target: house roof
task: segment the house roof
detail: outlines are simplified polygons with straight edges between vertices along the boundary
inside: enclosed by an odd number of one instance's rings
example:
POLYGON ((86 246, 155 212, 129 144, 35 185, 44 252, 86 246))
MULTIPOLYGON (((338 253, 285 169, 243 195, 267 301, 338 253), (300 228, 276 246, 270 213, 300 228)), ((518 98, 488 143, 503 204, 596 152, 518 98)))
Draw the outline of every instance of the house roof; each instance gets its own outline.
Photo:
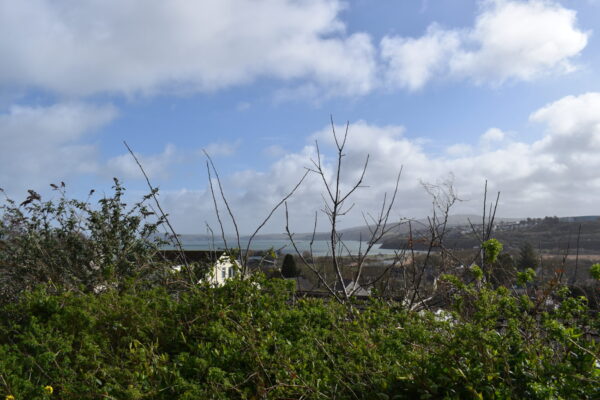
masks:
MULTIPOLYGON (((226 251, 220 250, 184 250, 183 252, 187 261, 190 262, 196 262, 201 263, 208 262, 213 263, 217 261, 226 251)), ((180 263, 183 262, 181 256, 181 252, 178 250, 163 250, 159 252, 159 257, 161 257, 165 260, 172 262, 180 263)))
POLYGON ((356 289, 354 286, 354 280, 344 278, 343 281, 344 286, 343 288, 337 280, 333 286, 333 290, 341 292, 344 288, 348 291, 353 291, 353 295, 361 297, 362 296, 370 296, 370 289, 364 288, 359 284, 356 285, 356 289))

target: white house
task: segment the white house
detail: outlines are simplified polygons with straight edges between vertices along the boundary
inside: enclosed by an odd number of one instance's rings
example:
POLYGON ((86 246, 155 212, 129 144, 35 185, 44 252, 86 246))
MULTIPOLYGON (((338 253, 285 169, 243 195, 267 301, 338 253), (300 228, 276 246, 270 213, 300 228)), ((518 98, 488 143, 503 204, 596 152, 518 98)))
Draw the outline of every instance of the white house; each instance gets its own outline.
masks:
MULTIPOLYGON (((201 279, 198 283, 205 281, 209 282, 212 286, 220 286, 224 284, 226 280, 236 276, 241 270, 240 262, 234 260, 223 251, 216 251, 194 250, 185 252, 186 259, 191 263, 197 263, 201 265, 208 265, 208 272, 205 279, 201 279)), ((172 261, 180 261, 181 253, 175 250, 163 251, 163 257, 172 261)), ((170 267, 172 273, 181 273, 185 265, 177 264, 170 267)))
POLYGON ((214 286, 220 286, 224 284, 228 279, 232 278, 238 274, 241 270, 241 266, 238 260, 233 260, 229 255, 223 254, 213 265, 207 276, 209 283, 214 286))

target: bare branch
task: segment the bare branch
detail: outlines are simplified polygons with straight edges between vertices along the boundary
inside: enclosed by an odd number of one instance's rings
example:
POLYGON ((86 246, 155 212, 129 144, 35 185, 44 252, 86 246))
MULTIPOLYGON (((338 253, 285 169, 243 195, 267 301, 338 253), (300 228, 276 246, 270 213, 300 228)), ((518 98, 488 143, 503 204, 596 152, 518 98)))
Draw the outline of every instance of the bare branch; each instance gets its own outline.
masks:
MULTIPOLYGON (((239 230, 238 228, 236 219, 225 196, 220 178, 217 169, 216 169, 212 159, 206 150, 202 149, 203 153, 204 153, 208 160, 217 180, 218 185, 220 194, 223 201, 225 205, 231 220, 234 227, 235 232, 237 241, 237 247, 241 252, 241 247, 239 230)), ((245 273, 245 266, 243 266, 244 270, 243 272, 245 273)), ((212 181, 211 183, 211 192, 212 190, 212 181)))
POLYGON ((220 214, 213 186, 212 179, 211 169, 208 160, 206 163, 209 185, 217 218, 220 227, 221 235, 222 239, 224 243, 225 251, 229 254, 229 250, 223 224, 220 214))
POLYGON ((138 166, 144 177, 150 190, 150 193, 162 217, 166 223, 170 230, 176 243, 178 250, 183 261, 190 279, 190 283, 194 283, 194 277, 186 257, 181 243, 178 236, 175 231, 168 218, 166 213, 163 210, 158 199, 156 194, 157 190, 152 185, 149 178, 140 162, 126 141, 122 141, 138 166))
POLYGON ((306 171, 302 177, 291 191, 287 195, 283 197, 283 199, 272 208, 267 216, 259 225, 249 238, 248 241, 244 258, 244 264, 246 264, 248 255, 249 249, 253 240, 258 233, 264 226, 272 216, 275 211, 283 204, 295 193, 309 173, 311 171, 306 171))
MULTIPOLYGON (((369 214, 362 214, 369 231, 369 237, 364 251, 362 245, 362 234, 358 257, 354 256, 342 238, 342 234, 338 230, 339 219, 349 213, 356 204, 346 207, 345 202, 360 188, 365 187, 363 184, 370 158, 368 154, 359 175, 359 177, 347 190, 343 191, 342 178, 343 160, 345 156, 344 150, 347 143, 350 123, 346 123, 343 137, 338 136, 332 116, 330 120, 332 133, 337 151, 336 162, 333 172, 333 181, 328 181, 325 171, 318 142, 315 142, 316 158, 311 160, 313 167, 309 169, 318 174, 328 195, 321 195, 323 200, 323 212, 329 220, 330 228, 328 243, 332 266, 340 291, 333 290, 313 264, 305 263, 338 301, 346 301, 358 291, 367 257, 381 238, 393 228, 388 226, 389 219, 397 195, 402 168, 396 180, 393 193, 389 202, 386 194, 376 217, 369 214), (353 287, 345 287, 343 273, 343 262, 342 255, 347 252, 350 260, 357 263, 353 287), (372 221, 368 221, 367 216, 372 221)), ((289 225, 285 225, 289 238, 302 260, 306 261, 298 251, 293 236, 289 231, 289 225)), ((286 221, 289 221, 289 212, 286 205, 286 221)), ((316 224, 313 233, 313 241, 316 228, 316 224)), ((312 253, 312 240, 311 242, 311 255, 312 253)))
MULTIPOLYGON (((287 202, 284 202, 285 210, 286 225, 285 229, 289 239, 296 253, 305 266, 307 266, 312 272, 316 274, 319 280, 325 287, 328 291, 338 302, 343 303, 343 301, 338 295, 334 289, 330 286, 326 280, 320 273, 314 264, 314 258, 312 254, 312 245, 314 241, 314 230, 313 233, 313 237, 310 244, 311 258, 311 263, 309 263, 299 250, 291 232, 289 226, 289 213, 288 209, 287 202)), ((315 223, 315 230, 316 228, 316 221, 315 223)))

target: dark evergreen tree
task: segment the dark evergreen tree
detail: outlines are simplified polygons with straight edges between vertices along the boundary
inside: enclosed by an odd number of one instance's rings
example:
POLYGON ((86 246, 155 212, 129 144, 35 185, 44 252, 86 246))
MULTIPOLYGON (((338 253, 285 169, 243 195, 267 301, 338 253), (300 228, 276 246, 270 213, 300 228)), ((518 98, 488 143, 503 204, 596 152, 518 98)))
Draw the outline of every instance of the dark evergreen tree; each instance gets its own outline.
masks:
POLYGON ((298 276, 299 274, 298 267, 297 269, 295 258, 290 254, 286 254, 283 261, 281 271, 281 273, 284 278, 290 278, 298 276))
POLYGON ((517 266, 520 271, 524 270, 528 268, 537 269, 539 264, 539 260, 538 255, 534 247, 529 242, 525 242, 521 247, 520 250, 517 266))

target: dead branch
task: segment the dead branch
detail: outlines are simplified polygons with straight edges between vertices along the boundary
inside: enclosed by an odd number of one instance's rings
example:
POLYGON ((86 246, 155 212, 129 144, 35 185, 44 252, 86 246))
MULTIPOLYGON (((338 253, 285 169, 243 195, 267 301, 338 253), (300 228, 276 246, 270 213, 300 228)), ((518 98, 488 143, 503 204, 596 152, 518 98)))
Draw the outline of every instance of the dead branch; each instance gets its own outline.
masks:
MULTIPOLYGON (((312 167, 308 170, 318 175, 323 185, 326 195, 322 194, 323 204, 322 212, 326 215, 329 221, 329 247, 331 263, 341 295, 329 285, 314 264, 314 257, 309 264, 298 250, 297 245, 289 228, 289 212, 286 203, 286 232, 297 254, 305 265, 316 274, 319 280, 338 301, 348 301, 359 289, 359 282, 363 275, 365 262, 376 243, 395 226, 390 227, 389 220, 397 195, 402 168, 398 174, 390 201, 385 194, 379 213, 376 217, 370 216, 372 223, 363 215, 369 231, 366 248, 362 250, 362 235, 361 239, 361 245, 358 256, 355 258, 345 243, 338 229, 339 219, 350 212, 355 204, 346 207, 346 203, 358 189, 364 187, 363 183, 369 162, 369 154, 365 159, 358 178, 348 189, 342 191, 342 176, 344 153, 348 138, 349 128, 349 122, 346 123, 343 135, 338 135, 332 116, 330 121, 336 152, 335 164, 332 181, 328 181, 328 174, 323 164, 323 160, 318 142, 315 142, 316 158, 311 160, 312 167), (341 258, 344 251, 348 253, 352 261, 357 263, 352 287, 345 287, 343 275, 341 258)), ((312 240, 311 242, 311 257, 312 255, 312 240)))
MULTIPOLYGON (((226 196, 225 196, 220 177, 211 157, 205 149, 201 149, 207 158, 209 164, 211 168, 215 175, 217 182, 221 198, 228 212, 230 218, 234 227, 237 243, 237 249, 241 250, 240 235, 236 219, 227 200, 226 196)), ((210 180, 211 193, 216 207, 216 201, 212 184, 212 180, 210 180)), ((221 221, 218 222, 221 224, 221 228, 223 239, 225 235, 221 221)), ((228 252, 229 254, 229 249, 226 249, 228 252)))
POLYGON ((180 256, 184 264, 190 280, 190 283, 194 283, 195 280, 191 269, 186 257, 181 243, 178 236, 169 220, 167 214, 163 210, 157 197, 157 189, 153 187, 142 165, 126 141, 122 141, 138 166, 143 175, 150 190, 150 194, 155 202, 156 205, 162 217, 171 231, 173 239, 175 240, 180 256))
POLYGON ((238 248, 240 252, 240 260, 242 271, 242 279, 248 272, 248 259, 250 247, 256 236, 270 219, 277 209, 287 201, 299 188, 310 171, 307 170, 298 182, 289 193, 284 196, 274 207, 272 207, 266 217, 260 222, 255 230, 249 237, 245 250, 242 253, 241 239, 236 219, 234 215, 227 199, 224 193, 220 177, 211 157, 203 148, 204 153, 207 158, 207 167, 209 178, 209 182, 214 205, 222 236, 227 252, 229 253, 226 240, 224 228, 219 212, 215 193, 212 182, 211 174, 211 170, 213 171, 218 185, 220 195, 225 205, 230 218, 234 226, 238 248))

